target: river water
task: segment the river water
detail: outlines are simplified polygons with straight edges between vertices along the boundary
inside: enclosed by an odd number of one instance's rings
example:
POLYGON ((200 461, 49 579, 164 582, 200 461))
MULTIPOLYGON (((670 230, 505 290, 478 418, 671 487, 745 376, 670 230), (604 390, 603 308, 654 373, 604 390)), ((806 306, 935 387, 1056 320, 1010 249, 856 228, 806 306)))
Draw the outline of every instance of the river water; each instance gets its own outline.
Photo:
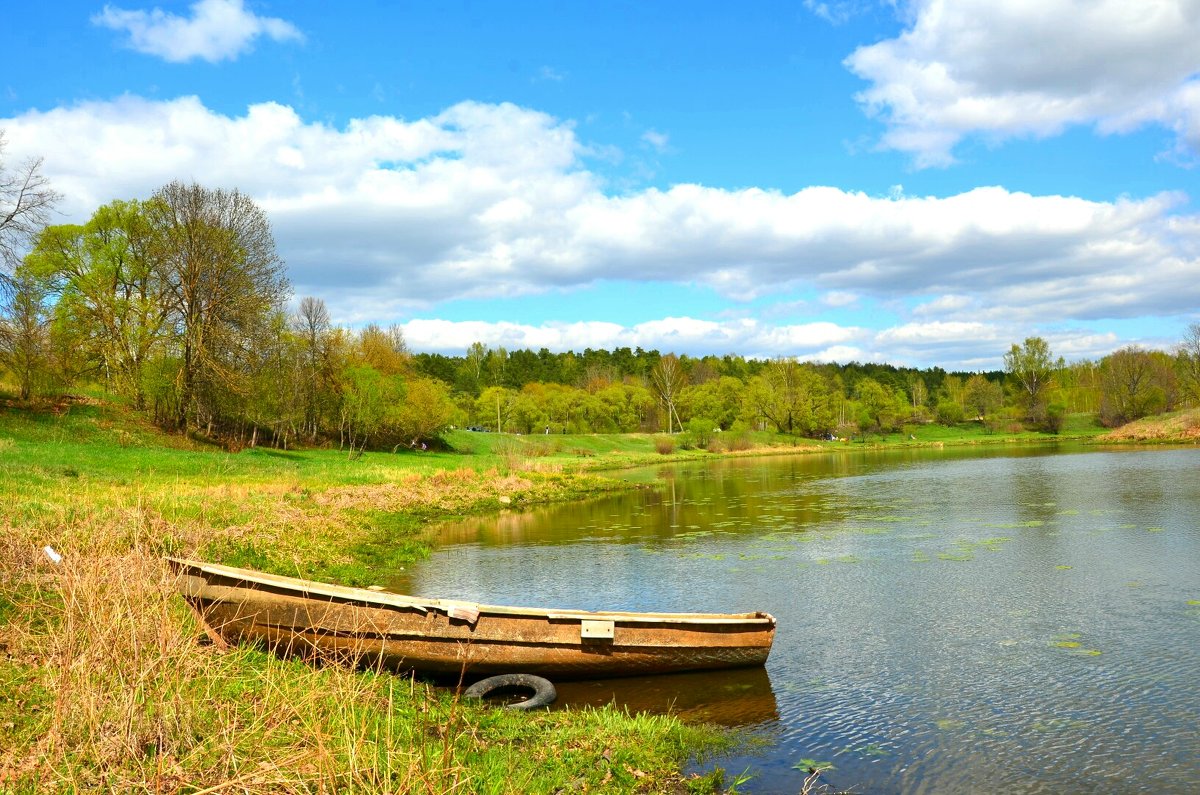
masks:
POLYGON ((388 582, 407 593, 528 606, 660 611, 769 611, 779 620, 776 641, 765 670, 559 684, 562 706, 609 703, 740 726, 756 740, 748 749, 703 763, 755 776, 741 791, 756 793, 799 792, 811 764, 833 765, 820 778, 829 787, 864 793, 1005 793, 1120 792, 1191 793, 1200 791, 1200 450, 1045 448, 890 451, 720 461, 633 473, 655 487, 596 501, 447 525, 432 556, 388 582))

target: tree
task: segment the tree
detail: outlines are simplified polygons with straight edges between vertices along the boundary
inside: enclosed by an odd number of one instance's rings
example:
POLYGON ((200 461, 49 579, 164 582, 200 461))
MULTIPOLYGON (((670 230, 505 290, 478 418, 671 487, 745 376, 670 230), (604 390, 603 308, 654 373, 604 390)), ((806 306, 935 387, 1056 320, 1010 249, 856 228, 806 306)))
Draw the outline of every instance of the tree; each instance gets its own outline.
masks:
POLYGON ((1000 408, 1003 404, 1003 389, 999 384, 977 373, 969 378, 964 388, 964 401, 975 417, 983 418, 1000 408))
POLYGON ((1022 346, 1013 344, 1009 352, 1004 355, 1005 370, 1012 380, 1020 402, 1025 410, 1027 419, 1040 425, 1045 420, 1046 396, 1054 371, 1055 366, 1048 343, 1040 337, 1028 337, 1022 346))
POLYGON ((746 391, 746 402, 749 409, 761 417, 765 417, 779 432, 812 436, 830 431, 834 423, 834 413, 828 383, 813 365, 799 363, 794 358, 782 358, 770 361, 761 373, 752 379, 746 391))
POLYGON ((349 366, 343 374, 343 395, 340 426, 343 447, 347 447, 350 460, 361 457, 369 441, 383 430, 388 420, 388 412, 403 399, 402 385, 397 377, 383 374, 368 365, 349 366))
POLYGON ((303 405, 303 431, 310 441, 315 441, 319 432, 323 411, 332 391, 334 366, 331 360, 332 348, 332 324, 325 303, 320 298, 306 297, 300 301, 297 313, 292 319, 292 328, 298 339, 301 357, 300 368, 301 390, 303 405))
POLYGON ((510 417, 517 395, 514 391, 505 388, 493 386, 485 389, 475 403, 477 411, 482 423, 489 424, 493 421, 497 423, 496 432, 502 432, 509 422, 510 417))
POLYGON ((681 432, 683 427, 678 415, 675 403, 680 392, 686 384, 686 376, 682 369, 678 358, 673 353, 662 357, 656 365, 651 369, 651 382, 657 395, 664 404, 667 416, 667 427, 668 433, 673 432, 676 424, 681 432))
POLYGON ((1174 391, 1176 377, 1165 355, 1144 350, 1136 346, 1128 346, 1114 352, 1101 361, 1101 422, 1110 427, 1122 424, 1169 409, 1174 391))
POLYGON ((255 328, 261 326, 282 303, 289 289, 265 213, 248 197, 236 190, 211 189, 195 184, 171 183, 155 193, 150 214, 160 248, 155 260, 163 286, 167 316, 180 364, 176 379, 178 398, 176 425, 184 429, 220 418, 222 393, 246 390, 236 365, 254 335, 255 328))
POLYGON ((47 380, 49 357, 49 327, 50 317, 46 304, 47 293, 42 283, 19 268, 11 281, 7 300, 0 303, 0 351, 0 360, 17 378, 21 400, 29 400, 47 380))
POLYGON ((411 378, 405 384, 403 403, 396 407, 394 420, 398 436, 413 446, 435 439, 448 427, 455 408, 444 383, 433 379, 423 378, 411 378))
POLYGON ((161 345, 166 323, 166 306, 163 288, 154 257, 157 246, 144 203, 115 201, 98 209, 85 226, 65 225, 46 227, 38 236, 36 244, 26 261, 30 271, 52 284, 58 296, 55 312, 60 323, 68 324, 83 346, 76 356, 86 356, 94 362, 114 391, 129 398, 138 409, 145 407, 143 371, 150 356, 161 345))
POLYGON ((1200 323, 1192 323, 1188 327, 1181 342, 1176 351, 1176 367, 1182 392, 1185 398, 1195 405, 1200 405, 1200 323))
POLYGON ((40 229, 48 223, 50 212, 61 196, 50 188, 49 183, 42 173, 42 158, 33 158, 11 169, 7 167, 4 158, 5 143, 3 131, 0 129, 0 288, 12 285, 10 276, 17 267, 25 250, 40 229))
POLYGON ((892 428, 895 424, 897 417, 897 404, 896 397, 890 388, 869 377, 865 377, 859 380, 855 386, 855 395, 859 408, 859 423, 864 429, 871 428, 879 432, 892 428))

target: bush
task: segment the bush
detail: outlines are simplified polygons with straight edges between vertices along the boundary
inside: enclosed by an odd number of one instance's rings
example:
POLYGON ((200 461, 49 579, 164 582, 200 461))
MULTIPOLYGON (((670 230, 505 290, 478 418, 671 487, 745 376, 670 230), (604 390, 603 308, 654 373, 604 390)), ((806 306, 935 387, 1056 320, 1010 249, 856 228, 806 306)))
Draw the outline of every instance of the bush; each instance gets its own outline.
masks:
POLYGON ((654 443, 655 449, 659 454, 666 455, 673 453, 677 447, 675 441, 672 437, 666 436, 659 436, 654 439, 654 443))
POLYGON ((1052 404, 1047 407, 1043 427, 1046 431, 1057 435, 1061 430, 1065 421, 1066 409, 1062 404, 1052 404))
POLYGON ((695 447, 702 448, 706 448, 712 439, 714 430, 716 424, 713 420, 701 417, 697 417, 690 420, 687 424, 687 433, 689 440, 695 447))
POLYGON ((964 411, 961 405, 955 401, 951 400, 943 400, 938 403, 937 410, 937 421, 944 425, 954 425, 962 422, 964 418, 964 411))

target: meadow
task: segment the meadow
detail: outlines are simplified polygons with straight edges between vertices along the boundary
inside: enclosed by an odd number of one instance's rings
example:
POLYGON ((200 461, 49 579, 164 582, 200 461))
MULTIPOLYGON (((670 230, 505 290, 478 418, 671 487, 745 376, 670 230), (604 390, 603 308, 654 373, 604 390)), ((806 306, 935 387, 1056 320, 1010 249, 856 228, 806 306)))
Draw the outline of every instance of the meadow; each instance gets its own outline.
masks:
POLYGON ((650 435, 520 436, 451 431, 442 450, 371 452, 356 460, 336 449, 287 450, 258 447, 231 453, 202 440, 163 434, 139 415, 94 397, 51 404, 0 408, 0 694, 0 790, 8 792, 403 792, 716 791, 730 785, 721 772, 684 779, 678 772, 689 758, 737 741, 730 733, 664 716, 631 715, 612 708, 515 714, 464 703, 454 691, 408 675, 281 659, 250 647, 221 651, 202 642, 203 633, 174 588, 161 558, 178 555, 355 585, 372 585, 374 572, 402 565, 429 552, 431 525, 439 519, 597 495, 638 485, 597 474, 599 470, 713 456, 784 454, 868 444, 973 444, 1019 440, 970 428, 919 427, 890 438, 817 442, 763 433, 702 449, 650 435), (57 565, 41 550, 51 545, 63 558, 57 565))

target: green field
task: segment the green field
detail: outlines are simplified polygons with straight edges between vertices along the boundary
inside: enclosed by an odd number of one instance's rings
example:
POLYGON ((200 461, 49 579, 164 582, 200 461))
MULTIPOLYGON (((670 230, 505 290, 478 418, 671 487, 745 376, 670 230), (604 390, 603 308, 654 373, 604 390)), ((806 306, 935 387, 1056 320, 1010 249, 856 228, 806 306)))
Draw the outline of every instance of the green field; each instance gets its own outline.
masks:
MULTIPOLYGON (((9 405, 0 412, 0 693, 0 791, 65 792, 93 789, 135 792, 448 792, 668 791, 721 789, 720 775, 683 782, 677 772, 690 755, 731 741, 726 733, 664 717, 630 716, 611 709, 516 715, 473 707, 412 677, 278 659, 250 648, 221 653, 198 642, 202 633, 173 589, 160 558, 170 553, 351 584, 371 584, 374 573, 428 553, 428 525, 442 518, 587 497, 634 485, 592 473, 596 470, 711 457, 714 453, 653 435, 521 436, 452 431, 443 450, 369 452, 355 460, 337 449, 278 450, 262 447, 231 453, 204 441, 164 435, 138 415, 99 400, 83 399, 35 410, 9 405), (53 566, 39 550, 49 544, 64 555, 64 565, 53 566)), ((946 428, 926 424, 889 437, 820 442, 756 433, 713 448, 731 455, 785 454, 876 445, 1023 443, 1046 435, 988 434, 978 427, 946 428)), ((1072 436, 1094 435, 1095 429, 1073 418, 1072 436)))

